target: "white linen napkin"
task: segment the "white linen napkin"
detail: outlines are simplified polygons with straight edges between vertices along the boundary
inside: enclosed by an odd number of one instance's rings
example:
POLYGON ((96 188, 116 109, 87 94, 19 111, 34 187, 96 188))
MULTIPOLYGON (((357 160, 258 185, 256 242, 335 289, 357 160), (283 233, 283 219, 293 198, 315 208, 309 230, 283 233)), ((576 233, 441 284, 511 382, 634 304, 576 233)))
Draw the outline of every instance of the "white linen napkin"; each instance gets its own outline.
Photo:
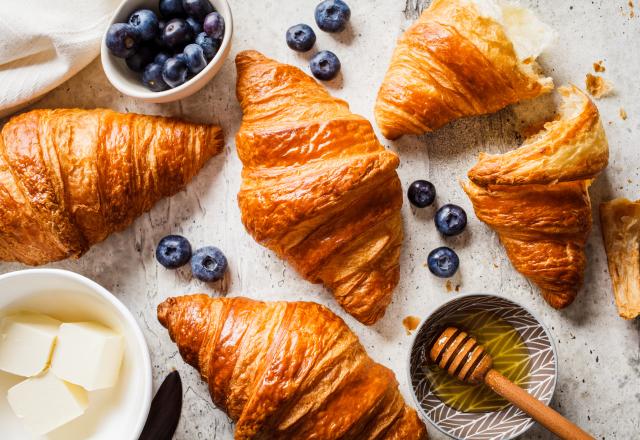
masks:
POLYGON ((101 39, 111 17, 121 0, 0 0, 0 117, 11 113, 28 104, 67 80, 91 62, 100 52, 101 39))

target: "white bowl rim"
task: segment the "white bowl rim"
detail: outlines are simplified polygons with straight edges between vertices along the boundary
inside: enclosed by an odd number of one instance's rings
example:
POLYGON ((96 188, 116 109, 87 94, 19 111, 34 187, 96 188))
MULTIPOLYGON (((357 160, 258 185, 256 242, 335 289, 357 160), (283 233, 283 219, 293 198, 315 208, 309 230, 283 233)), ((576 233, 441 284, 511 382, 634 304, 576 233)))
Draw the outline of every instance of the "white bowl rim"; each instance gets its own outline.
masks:
MULTIPOLYGON (((444 300, 422 319, 411 336, 409 348, 405 363, 406 367, 405 370, 412 399, 416 410, 423 420, 426 420, 440 432, 450 438, 458 440, 465 440, 460 438, 453 436, 442 428, 427 415, 418 401, 413 385, 411 373, 411 358, 417 337, 428 319, 439 310, 445 306, 453 302, 464 298, 478 296, 493 297, 505 300, 517 305, 529 313, 537 322, 542 328, 549 339, 555 360, 554 365, 554 371, 552 389, 549 400, 549 402, 543 402, 548 405, 555 394, 558 375, 558 357, 555 343, 551 334, 545 324, 540 320, 538 316, 527 307, 516 301, 511 298, 498 294, 480 293, 464 293, 456 295, 455 297, 444 300)), ((530 429, 537 422, 527 415, 531 419, 533 423, 526 427, 523 431, 519 432, 515 435, 503 440, 512 440, 522 435, 530 429)))
MULTIPOLYGON (((117 58, 110 54, 106 46, 106 35, 109 27, 115 23, 115 17, 119 15, 125 8, 129 7, 130 0, 123 0, 116 10, 112 15, 107 28, 104 32, 102 37, 100 50, 101 54, 101 62, 106 76, 110 83, 118 90, 125 95, 135 98, 160 102, 167 102, 165 98, 169 98, 176 95, 180 95, 188 89, 194 87, 193 94, 206 84, 207 80, 200 87, 196 87, 196 84, 213 69, 219 68, 228 55, 230 49, 233 32, 233 19, 232 12, 227 0, 219 0, 222 6, 220 13, 225 18, 225 31, 220 48, 214 57, 203 70, 180 86, 167 90, 159 92, 147 91, 142 92, 132 89, 120 78, 120 74, 112 59, 117 58), (110 68, 104 67, 108 64, 110 68), (111 73, 115 71, 118 73, 111 73)), ((182 99, 190 94, 175 99, 182 99)))
POLYGON ((129 327, 131 328, 138 346, 141 350, 143 364, 142 368, 145 370, 144 379, 144 391, 141 411, 131 437, 132 440, 138 439, 143 429, 149 414, 152 397, 152 368, 148 346, 141 330, 134 317, 125 305, 108 290, 96 282, 84 276, 74 272, 62 269, 48 268, 36 268, 13 271, 0 275, 0 281, 11 278, 40 274, 56 276, 67 278, 77 281, 87 287, 93 292, 113 305, 129 327))

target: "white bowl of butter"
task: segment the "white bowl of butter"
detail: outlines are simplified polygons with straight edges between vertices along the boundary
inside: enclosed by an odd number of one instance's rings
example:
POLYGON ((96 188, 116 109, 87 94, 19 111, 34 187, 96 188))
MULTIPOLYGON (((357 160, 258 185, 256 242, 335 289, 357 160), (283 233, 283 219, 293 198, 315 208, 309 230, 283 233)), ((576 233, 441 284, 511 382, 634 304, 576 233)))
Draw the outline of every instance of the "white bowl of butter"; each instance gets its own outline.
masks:
POLYGON ((0 438, 7 440, 49 439, 54 440, 85 440, 138 439, 148 415, 152 394, 152 372, 147 344, 134 318, 124 305, 108 291, 93 281, 72 272, 54 269, 32 269, 0 275, 0 438))

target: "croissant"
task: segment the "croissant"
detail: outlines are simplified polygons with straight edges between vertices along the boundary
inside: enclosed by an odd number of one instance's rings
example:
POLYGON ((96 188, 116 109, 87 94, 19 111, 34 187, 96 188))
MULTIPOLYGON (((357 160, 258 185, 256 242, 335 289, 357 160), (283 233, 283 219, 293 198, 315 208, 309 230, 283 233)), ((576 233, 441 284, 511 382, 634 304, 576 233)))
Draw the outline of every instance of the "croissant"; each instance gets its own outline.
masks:
POLYGON ((553 31, 526 9, 493 0, 434 0, 417 21, 408 28, 398 41, 375 104, 375 118, 384 136, 390 139, 395 139, 405 134, 422 134, 436 129, 456 119, 496 112, 508 105, 549 92, 553 87, 552 79, 541 76, 535 59, 553 38, 553 31))
POLYGON ((171 119, 131 114, 121 114, 108 110, 57 109, 53 110, 35 110, 12 118, 3 128, 0 137, 0 261, 20 261, 30 265, 38 265, 71 257, 79 257, 93 245, 104 240, 110 233, 123 229, 160 199, 176 193, 190 181, 210 157, 221 151, 223 140, 221 129, 215 126, 186 123, 171 119))
POLYGON ((544 130, 525 141, 520 148, 501 155, 481 154, 478 163, 467 173, 471 181, 462 185, 472 202, 477 216, 497 232, 514 267, 538 286, 547 302, 556 309, 566 307, 573 301, 582 282, 585 266, 585 245, 592 225, 591 204, 588 189, 592 181, 608 164, 608 144, 596 105, 581 91, 574 86, 558 89, 563 98, 559 115, 555 120, 546 124, 544 130))
POLYGON ((331 290, 342 307, 362 323, 371 324, 380 319, 391 300, 392 291, 399 281, 399 255, 403 235, 401 218, 402 192, 396 169, 400 163, 398 157, 380 144, 367 120, 350 112, 346 102, 332 97, 324 88, 296 67, 278 63, 253 50, 239 53, 236 59, 238 73, 237 95, 243 110, 243 122, 236 138, 237 151, 243 164, 242 183, 238 198, 244 225, 254 239, 291 263, 302 276, 314 283, 322 283, 331 290))
POLYGON ((633 319, 640 316, 640 201, 632 202, 626 199, 616 199, 600 205, 600 214, 603 238, 608 259, 609 269, 613 284, 615 298, 620 316, 626 319, 633 319))
POLYGON ((392 371, 371 360, 356 337, 342 320, 323 306, 308 302, 261 302, 243 298, 213 298, 200 294, 167 299, 158 306, 158 319, 176 343, 184 360, 197 369, 208 384, 211 398, 236 423, 235 440, 261 439, 284 440, 381 439, 408 440, 427 439, 426 429, 414 410, 405 404, 392 371))

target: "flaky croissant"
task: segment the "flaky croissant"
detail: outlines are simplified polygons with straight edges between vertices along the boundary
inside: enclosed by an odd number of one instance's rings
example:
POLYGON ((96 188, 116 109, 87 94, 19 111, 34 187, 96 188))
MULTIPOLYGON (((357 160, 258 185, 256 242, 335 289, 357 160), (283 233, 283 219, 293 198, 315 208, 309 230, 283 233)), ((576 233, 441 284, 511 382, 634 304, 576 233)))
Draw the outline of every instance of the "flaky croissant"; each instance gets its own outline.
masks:
POLYGON ((538 286, 547 302, 555 308, 563 308, 573 301, 582 282, 585 265, 585 245, 592 225, 591 204, 588 189, 593 179, 607 166, 609 154, 607 141, 596 106, 584 93, 575 87, 565 87, 558 90, 563 98, 558 119, 546 124, 544 130, 525 141, 520 148, 501 155, 481 154, 479 162, 467 173, 471 181, 463 185, 473 204, 477 216, 497 232, 514 267, 538 286))
POLYGON ((53 110, 35 110, 13 118, 4 126, 0 138, 0 260, 36 265, 82 255, 93 245, 105 239, 110 233, 123 229, 160 199, 176 193, 190 181, 210 157, 221 151, 223 141, 221 129, 214 126, 181 122, 173 119, 132 114, 121 114, 108 110, 57 109, 53 110))
POLYGON ((399 39, 378 95, 375 107, 375 118, 384 136, 390 139, 395 139, 405 134, 420 134, 434 130, 458 118, 493 113, 509 105, 550 91, 553 87, 552 80, 539 75, 535 59, 553 36, 553 32, 530 12, 512 5, 501 5, 494 0, 434 0, 417 21, 411 25, 399 39))
POLYGON ((626 199, 616 199, 600 205, 600 213, 602 232, 609 268, 610 275, 612 279, 616 303, 620 316, 626 319, 633 319, 640 316, 640 201, 632 202, 626 199))
POLYGON ((403 234, 401 217, 402 191, 396 169, 399 164, 398 157, 380 144, 367 120, 350 112, 346 102, 332 97, 324 88, 296 67, 279 63, 253 51, 244 51, 237 56, 237 95, 244 113, 242 125, 236 137, 237 150, 243 165, 242 184, 238 197, 243 223, 250 234, 260 243, 291 263, 303 277, 315 283, 323 282, 346 311, 365 324, 373 324, 383 315, 399 278, 399 254, 403 234))
POLYGON ((184 360, 197 369, 208 384, 213 402, 236 423, 235 439, 305 440, 362 439, 412 440, 427 439, 426 429, 414 410, 405 404, 392 371, 371 360, 358 340, 342 320, 323 306, 308 302, 261 302, 243 298, 212 298, 202 294, 168 299, 158 306, 158 319, 176 343, 184 360))

